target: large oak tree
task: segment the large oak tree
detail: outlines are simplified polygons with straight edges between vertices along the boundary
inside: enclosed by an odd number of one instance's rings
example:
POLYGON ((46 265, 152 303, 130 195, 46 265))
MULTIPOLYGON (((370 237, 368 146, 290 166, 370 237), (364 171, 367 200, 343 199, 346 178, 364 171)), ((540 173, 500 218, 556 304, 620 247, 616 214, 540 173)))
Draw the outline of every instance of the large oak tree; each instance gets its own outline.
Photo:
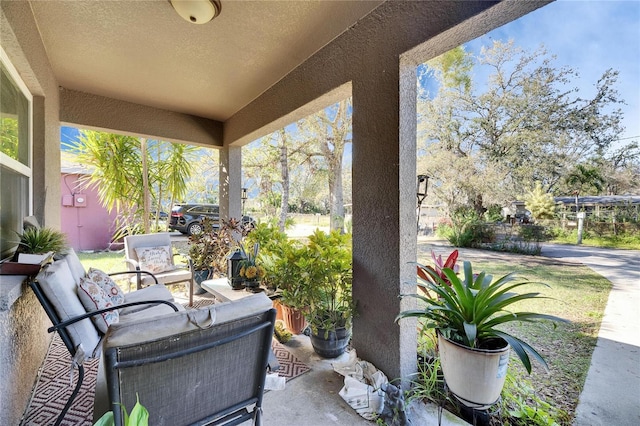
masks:
POLYGON ((555 66, 553 57, 542 48, 532 52, 523 51, 511 42, 494 41, 490 47, 483 49, 474 57, 461 46, 429 62, 421 78, 438 89, 422 93, 419 99, 419 148, 424 155, 419 160, 420 171, 431 175, 431 192, 451 211, 460 206, 471 206, 481 213, 492 203, 502 204, 523 195, 537 180, 552 191, 564 182, 563 178, 575 165, 593 158, 604 158, 622 131, 620 124, 622 113, 617 106, 622 102, 614 87, 618 73, 607 69, 595 85, 595 95, 588 99, 582 98, 577 89, 570 86, 578 73, 571 68, 555 66), (482 73, 486 73, 486 84, 481 84, 474 79, 482 73))

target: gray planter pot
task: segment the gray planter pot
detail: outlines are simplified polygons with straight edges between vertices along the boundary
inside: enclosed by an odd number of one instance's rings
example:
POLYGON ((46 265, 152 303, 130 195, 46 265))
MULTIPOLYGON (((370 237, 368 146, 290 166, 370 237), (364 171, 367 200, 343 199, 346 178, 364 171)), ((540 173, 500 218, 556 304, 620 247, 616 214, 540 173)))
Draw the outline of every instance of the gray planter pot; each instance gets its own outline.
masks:
POLYGON ((194 294, 203 294, 207 292, 201 286, 202 281, 213 278, 213 269, 209 268, 210 269, 197 270, 193 270, 193 274, 195 285, 194 290, 194 294))
POLYGON ((310 340, 315 352, 323 358, 335 358, 343 354, 350 341, 351 335, 351 330, 344 328, 339 328, 334 331, 327 331, 319 328, 317 333, 311 333, 310 340))

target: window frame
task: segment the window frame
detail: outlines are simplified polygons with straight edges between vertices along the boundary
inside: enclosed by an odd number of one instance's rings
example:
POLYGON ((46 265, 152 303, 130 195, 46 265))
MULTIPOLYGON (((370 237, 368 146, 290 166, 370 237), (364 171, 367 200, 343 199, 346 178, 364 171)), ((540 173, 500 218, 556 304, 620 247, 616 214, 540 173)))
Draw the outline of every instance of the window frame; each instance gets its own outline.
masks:
MULTIPOLYGON (((33 123, 33 96, 26 85, 6 53, 4 49, 0 45, 0 62, 7 72, 9 77, 16 86, 20 92, 26 99, 28 105, 27 112, 27 118, 28 122, 27 129, 28 160, 26 165, 19 161, 1 152, 0 153, 0 164, 10 170, 10 171, 26 178, 28 182, 27 186, 28 190, 27 205, 27 215, 33 215, 33 123)), ((14 229, 14 231, 20 232, 22 229, 14 229)), ((7 253, 0 253, 1 258, 7 253)))

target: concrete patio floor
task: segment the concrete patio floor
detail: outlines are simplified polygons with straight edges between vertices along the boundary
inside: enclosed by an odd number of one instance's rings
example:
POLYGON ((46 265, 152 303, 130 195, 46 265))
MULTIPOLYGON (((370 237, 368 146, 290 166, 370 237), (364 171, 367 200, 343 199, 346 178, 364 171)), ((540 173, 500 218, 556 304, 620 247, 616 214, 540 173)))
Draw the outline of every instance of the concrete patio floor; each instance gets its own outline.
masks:
MULTIPOLYGON (((323 359, 314 353, 309 337, 302 335, 296 335, 286 345, 287 349, 312 369, 310 371, 288 382, 285 389, 281 391, 269 391, 265 394, 263 404, 263 418, 265 426, 278 425, 314 426, 329 425, 372 425, 376 422, 368 421, 358 415, 340 396, 339 392, 343 385, 343 377, 334 371, 331 363, 348 361, 347 353, 338 358, 329 360, 323 359)), ((441 422, 438 421, 438 409, 434 406, 430 406, 420 403, 414 403, 409 408, 409 416, 413 425, 427 426, 436 425, 467 425, 468 423, 449 413, 443 412, 441 422)))

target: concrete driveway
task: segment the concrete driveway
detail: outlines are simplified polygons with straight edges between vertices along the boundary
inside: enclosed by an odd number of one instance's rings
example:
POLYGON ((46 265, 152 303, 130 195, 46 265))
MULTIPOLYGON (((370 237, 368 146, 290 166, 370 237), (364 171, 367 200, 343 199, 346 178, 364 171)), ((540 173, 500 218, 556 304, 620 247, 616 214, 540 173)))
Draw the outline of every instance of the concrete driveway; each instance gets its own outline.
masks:
POLYGON ((582 246, 554 245, 549 244, 542 247, 542 256, 583 264, 612 282, 612 288, 607 304, 586 381, 576 410, 575 425, 583 426, 611 425, 622 426, 640 425, 640 251, 597 248, 582 246))

